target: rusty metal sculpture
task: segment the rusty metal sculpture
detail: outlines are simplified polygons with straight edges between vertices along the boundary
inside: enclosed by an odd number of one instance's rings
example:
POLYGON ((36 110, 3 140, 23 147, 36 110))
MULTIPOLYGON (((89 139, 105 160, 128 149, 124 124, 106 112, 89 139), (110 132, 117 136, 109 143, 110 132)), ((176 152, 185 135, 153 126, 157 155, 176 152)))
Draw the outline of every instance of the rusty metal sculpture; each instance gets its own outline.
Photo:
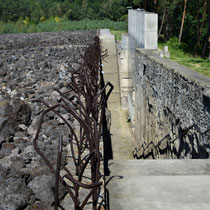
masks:
POLYGON ((107 52, 102 52, 100 43, 100 39, 96 36, 94 39, 94 43, 86 47, 84 55, 80 54, 80 58, 75 60, 78 65, 79 63, 79 68, 75 69, 72 66, 72 75, 70 87, 70 90, 64 93, 61 90, 54 88, 61 96, 61 101, 54 105, 50 105, 46 102, 42 100, 35 100, 35 102, 41 102, 47 108, 41 115, 36 134, 33 141, 35 150, 40 155, 51 171, 55 176, 55 209, 59 209, 59 200, 58 196, 59 182, 63 183, 66 189, 73 201, 75 210, 82 210, 88 202, 92 201, 92 207, 94 210, 99 209, 97 205, 100 189, 102 175, 100 171, 101 158, 100 145, 102 130, 102 123, 108 98, 113 89, 113 85, 109 82, 104 84, 102 68, 102 60, 107 56, 107 52), (61 164, 62 154, 62 145, 63 137, 61 134, 59 141, 57 161, 56 167, 51 163, 46 155, 39 148, 37 142, 45 115, 52 110, 65 124, 69 129, 69 143, 71 154, 75 167, 75 171, 73 172, 64 165, 61 164), (68 112, 79 123, 79 129, 77 132, 70 123, 58 112, 58 108, 62 108, 68 112), (91 171, 91 183, 84 183, 84 173, 88 166, 91 171), (80 188, 89 189, 89 192, 83 202, 79 198, 80 188), (61 169, 65 171, 65 175, 61 176, 60 171, 61 169), (109 90, 106 94, 106 90, 109 86, 109 90))

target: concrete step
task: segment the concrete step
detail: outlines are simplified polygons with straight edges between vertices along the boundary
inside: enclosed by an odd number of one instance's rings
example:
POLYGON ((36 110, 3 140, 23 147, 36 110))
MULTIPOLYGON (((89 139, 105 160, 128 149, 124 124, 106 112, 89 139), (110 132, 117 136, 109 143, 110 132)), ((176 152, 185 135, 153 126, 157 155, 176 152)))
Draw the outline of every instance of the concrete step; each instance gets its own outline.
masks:
POLYGON ((113 160, 109 162, 110 176, 106 178, 106 182, 109 178, 110 180, 107 185, 107 191, 109 199, 109 209, 114 210, 154 210, 152 209, 161 210, 206 210, 210 209, 210 160, 113 160))
POLYGON ((113 174, 110 175, 117 175, 114 173, 119 173, 124 176, 132 176, 139 175, 143 176, 158 175, 174 175, 172 176, 179 175, 210 175, 210 159, 200 159, 178 160, 169 160, 163 159, 165 160, 135 160, 119 161, 121 160, 115 161, 110 161, 110 169, 113 174))

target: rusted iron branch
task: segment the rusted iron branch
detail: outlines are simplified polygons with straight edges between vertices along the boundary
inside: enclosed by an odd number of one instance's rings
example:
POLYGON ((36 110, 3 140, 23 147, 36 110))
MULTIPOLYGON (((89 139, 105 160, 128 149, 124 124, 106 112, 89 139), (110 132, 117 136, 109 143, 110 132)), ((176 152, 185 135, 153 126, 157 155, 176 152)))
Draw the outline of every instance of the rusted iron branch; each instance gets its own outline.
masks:
POLYGON ((79 50, 79 57, 74 56, 75 62, 78 66, 78 68, 71 67, 71 80, 70 89, 64 93, 59 89, 55 87, 55 91, 60 94, 61 98, 60 102, 54 105, 50 105, 44 101, 36 100, 36 102, 40 102, 47 107, 46 108, 41 115, 35 137, 33 141, 35 149, 55 176, 56 180, 55 185, 55 209, 59 209, 59 202, 58 195, 59 181, 65 184, 66 189, 73 201, 75 210, 83 210, 92 197, 93 210, 97 209, 97 203, 102 183, 100 180, 102 176, 100 170, 101 158, 100 147, 100 143, 102 131, 102 123, 108 98, 113 89, 113 85, 109 82, 105 85, 103 77, 102 60, 107 56, 107 52, 102 52, 99 37, 94 37, 94 43, 86 47, 84 54, 79 50), (62 136, 59 141, 56 171, 50 161, 38 147, 37 143, 41 130, 43 121, 46 114, 51 111, 56 115, 57 115, 69 129, 69 135, 68 133, 71 155, 71 159, 75 167, 75 172, 71 172, 67 167, 62 164, 62 136), (56 108, 62 108, 73 117, 80 125, 79 131, 76 132, 71 125, 59 112, 56 108), (89 189, 89 192, 82 202, 80 200, 80 191, 82 188, 89 189), (85 170, 90 170, 91 174, 90 180, 91 178, 91 183, 85 183, 84 176, 85 170), (65 175, 61 177, 60 172, 61 168, 65 171, 65 175), (72 185, 67 184, 66 179, 70 181, 72 185), (106 93, 106 89, 109 88, 107 95, 106 93))

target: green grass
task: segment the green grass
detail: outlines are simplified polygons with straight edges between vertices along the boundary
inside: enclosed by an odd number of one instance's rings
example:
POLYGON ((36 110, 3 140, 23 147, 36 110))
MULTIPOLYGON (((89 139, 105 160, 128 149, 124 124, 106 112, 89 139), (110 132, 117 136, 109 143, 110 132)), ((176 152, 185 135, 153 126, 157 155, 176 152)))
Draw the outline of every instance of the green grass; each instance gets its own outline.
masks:
POLYGON ((0 22, 0 34, 15 33, 25 33, 42 32, 61 31, 76 30, 91 29, 95 29, 108 28, 112 30, 127 30, 127 22, 123 21, 117 21, 117 22, 106 19, 107 20, 87 20, 73 21, 62 19, 58 22, 56 22, 54 18, 51 18, 51 19, 35 24, 32 23, 26 24, 21 20, 18 21, 14 23, 12 22, 7 23, 3 22, 0 22))
POLYGON ((127 33, 127 30, 111 30, 111 32, 115 37, 115 39, 120 41, 121 39, 122 33, 127 33))
POLYGON ((197 58, 190 54, 186 53, 181 49, 180 49, 176 46, 170 46, 170 42, 168 43, 158 43, 158 47, 161 49, 163 49, 164 45, 168 45, 170 54, 170 60, 174 61, 191 69, 206 76, 210 77, 210 60, 208 59, 204 59, 200 57, 197 57, 197 58))

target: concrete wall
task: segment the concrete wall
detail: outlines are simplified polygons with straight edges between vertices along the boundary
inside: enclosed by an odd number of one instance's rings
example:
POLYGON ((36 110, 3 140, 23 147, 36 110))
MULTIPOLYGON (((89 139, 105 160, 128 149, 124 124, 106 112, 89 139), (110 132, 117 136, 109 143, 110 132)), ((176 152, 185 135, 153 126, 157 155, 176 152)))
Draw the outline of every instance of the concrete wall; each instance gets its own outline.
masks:
POLYGON ((133 71, 135 64, 135 55, 136 47, 139 46, 134 38, 133 38, 127 34, 122 34, 122 37, 121 42, 118 46, 118 56, 119 72, 120 84, 121 104, 122 108, 125 109, 129 106, 128 97, 131 101, 132 99, 133 87, 133 71))
POLYGON ((133 105, 129 110, 131 116, 134 115, 134 136, 136 147, 134 154, 135 158, 208 158, 210 155, 210 131, 206 131, 210 128, 210 79, 195 72, 185 67, 160 57, 155 51, 142 49, 137 49, 136 54, 136 66, 134 70, 134 96, 133 105))
POLYGON ((140 47, 140 48, 153 49, 157 49, 157 43, 158 23, 158 15, 154 13, 150 13, 146 12, 143 10, 129 10, 128 13, 128 33, 134 38, 135 38, 140 47))

